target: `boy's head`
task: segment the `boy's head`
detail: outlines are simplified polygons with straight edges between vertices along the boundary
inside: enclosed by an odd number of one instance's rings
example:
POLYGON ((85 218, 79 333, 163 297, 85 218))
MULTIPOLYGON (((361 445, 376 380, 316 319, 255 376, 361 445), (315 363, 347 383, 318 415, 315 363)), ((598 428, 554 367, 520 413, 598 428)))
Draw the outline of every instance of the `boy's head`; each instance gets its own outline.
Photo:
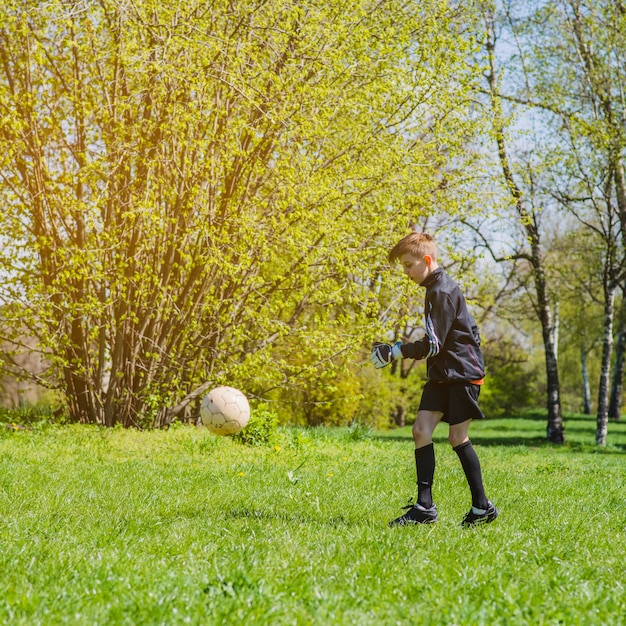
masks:
POLYGON ((422 283, 431 272, 438 267, 436 245, 432 236, 425 233, 413 232, 402 238, 392 249, 389 254, 389 263, 400 262, 406 275, 412 280, 418 284, 422 283))

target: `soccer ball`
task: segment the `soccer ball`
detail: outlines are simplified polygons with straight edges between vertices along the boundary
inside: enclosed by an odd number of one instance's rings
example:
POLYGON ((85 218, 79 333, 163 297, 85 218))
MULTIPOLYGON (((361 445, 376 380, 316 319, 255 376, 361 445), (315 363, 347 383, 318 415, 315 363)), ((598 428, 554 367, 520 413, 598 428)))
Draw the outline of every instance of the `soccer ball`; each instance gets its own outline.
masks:
POLYGON ((214 389, 204 396, 201 405, 200 414, 202 423, 213 433, 219 435, 234 435, 246 426, 250 418, 250 407, 246 396, 240 391, 234 388, 226 386, 221 386, 214 389))

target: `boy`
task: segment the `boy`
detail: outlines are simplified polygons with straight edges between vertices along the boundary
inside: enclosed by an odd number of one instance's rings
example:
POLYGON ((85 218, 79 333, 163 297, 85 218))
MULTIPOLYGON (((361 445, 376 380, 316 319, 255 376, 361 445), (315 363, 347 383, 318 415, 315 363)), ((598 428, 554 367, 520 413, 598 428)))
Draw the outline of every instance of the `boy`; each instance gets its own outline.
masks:
POLYGON ((426 288, 425 305, 426 336, 415 343, 397 343, 393 345, 375 342, 370 359, 377 368, 385 367, 398 358, 427 359, 427 382, 424 387, 417 416, 412 431, 415 447, 418 493, 417 503, 408 506, 405 514, 390 522, 390 526, 436 522, 438 517, 432 494, 435 459, 432 435, 439 421, 449 422, 449 441, 460 460, 471 491, 472 507, 463 520, 462 525, 467 526, 494 521, 498 515, 498 511, 485 495, 479 459, 468 437, 468 431, 471 420, 485 418, 477 403, 484 374, 484 366, 477 325, 468 311, 465 299, 458 285, 438 266, 435 241, 429 234, 413 232, 399 241, 388 254, 390 263, 400 262, 408 278, 426 288))

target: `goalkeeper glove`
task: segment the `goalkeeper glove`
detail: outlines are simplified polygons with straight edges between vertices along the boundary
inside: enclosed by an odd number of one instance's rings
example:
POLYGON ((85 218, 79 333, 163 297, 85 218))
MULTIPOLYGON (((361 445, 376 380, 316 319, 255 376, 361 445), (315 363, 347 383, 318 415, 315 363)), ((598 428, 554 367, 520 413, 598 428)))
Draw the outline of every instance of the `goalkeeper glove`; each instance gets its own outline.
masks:
POLYGON ((402 357, 401 346, 401 342, 398 342, 392 345, 379 342, 374 342, 370 358, 371 363, 377 368, 381 368, 393 363, 391 362, 402 357))

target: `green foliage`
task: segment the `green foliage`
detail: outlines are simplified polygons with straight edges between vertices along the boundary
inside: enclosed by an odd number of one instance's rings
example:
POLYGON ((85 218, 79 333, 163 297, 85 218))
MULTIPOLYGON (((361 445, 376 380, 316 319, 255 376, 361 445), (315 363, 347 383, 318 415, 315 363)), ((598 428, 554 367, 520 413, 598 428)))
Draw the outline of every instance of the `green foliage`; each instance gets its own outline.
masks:
POLYGON ((295 425, 318 426, 323 424, 331 426, 344 426, 352 422, 358 414, 364 398, 364 391, 361 377, 363 370, 360 366, 340 368, 330 368, 320 371, 315 379, 301 381, 295 386, 290 386, 280 389, 274 394, 277 403, 281 408, 281 414, 283 422, 295 425))
POLYGON ((346 434, 346 438, 348 441, 355 442, 366 440, 372 438, 374 435, 374 430, 368 426, 360 422, 353 422, 348 428, 346 434))
POLYGON ((14 341, 25 331, 36 336, 50 366, 49 379, 64 390, 73 421, 143 427, 167 424, 177 403, 200 384, 229 382, 253 392, 285 381, 315 379, 319 362, 330 368, 329 354, 350 358, 368 331, 377 329, 378 292, 375 285, 389 240, 435 208, 457 213, 467 142, 479 125, 470 119, 468 89, 476 78, 464 60, 475 44, 465 33, 466 10, 438 1, 372 3, 368 0, 300 3, 289 0, 214 2, 207 11, 191 0, 171 2, 105 0, 76 9, 63 0, 3 2, 0 10, 2 62, 0 72, 0 168, 4 182, 0 189, 0 301, 6 303, 0 323, 11 330, 14 341))
POLYGON ((435 431, 437 503, 441 521, 426 528, 387 528, 414 489, 413 446, 408 428, 351 441, 348 428, 284 429, 280 450, 266 446, 250 447, 187 425, 148 432, 77 425, 43 431, 0 431, 0 570, 0 622, 8 624, 172 624, 320 624, 377 626, 381 624, 621 624, 626 606, 615 572, 622 572, 626 519, 623 503, 625 424, 611 424, 607 449, 593 447, 595 420, 576 414, 567 416, 568 444, 556 447, 545 443, 545 412, 472 424, 471 435, 481 459, 487 491, 502 513, 495 523, 468 531, 458 526, 470 505, 470 495, 458 459, 446 441, 446 428, 435 431))
POLYGON ((233 436, 233 439, 245 445, 255 446, 268 445, 275 441, 277 437, 278 415, 265 404, 260 404, 251 410, 250 420, 247 426, 238 433, 233 436))
POLYGON ((320 373, 317 379, 301 381, 297 388, 287 387, 275 391, 272 396, 280 410, 281 422, 294 425, 313 426, 325 425, 332 426, 348 426, 357 423, 369 428, 384 429, 392 425, 393 414, 402 408, 408 419, 413 418, 417 410, 424 380, 424 363, 418 364, 410 376, 406 379, 392 373, 391 368, 376 370, 369 361, 369 353, 361 353, 355 363, 342 368, 330 369, 320 373))
MULTIPOLYGON (((558 267, 557 291, 559 300, 560 339, 559 344, 559 368, 562 402, 565 410, 578 411, 583 410, 582 377, 582 352, 586 353, 588 360, 588 374, 593 403, 597 401, 597 386, 600 376, 603 330, 603 305, 599 294, 603 293, 602 280, 603 273, 602 266, 603 253, 601 240, 594 231, 587 231, 579 227, 570 231, 555 244, 552 253, 558 267), (581 267, 580 258, 590 257, 589 268, 581 267)), ((616 310, 619 310, 619 300, 616 304, 616 310)))
POLYGON ((64 424, 67 420, 67 413, 65 407, 57 400, 52 399, 49 401, 42 401, 36 404, 9 408, 5 407, 0 407, 0 423, 4 423, 9 427, 13 426, 18 429, 43 423, 56 424, 64 424))
POLYGON ((537 364, 534 369, 530 358, 521 349, 509 341, 488 341, 484 347, 485 364, 487 373, 480 395, 481 408, 487 417, 501 417, 505 415, 517 414, 524 409, 541 403, 543 398, 537 389, 536 381, 545 377, 540 368, 541 364, 537 364))

